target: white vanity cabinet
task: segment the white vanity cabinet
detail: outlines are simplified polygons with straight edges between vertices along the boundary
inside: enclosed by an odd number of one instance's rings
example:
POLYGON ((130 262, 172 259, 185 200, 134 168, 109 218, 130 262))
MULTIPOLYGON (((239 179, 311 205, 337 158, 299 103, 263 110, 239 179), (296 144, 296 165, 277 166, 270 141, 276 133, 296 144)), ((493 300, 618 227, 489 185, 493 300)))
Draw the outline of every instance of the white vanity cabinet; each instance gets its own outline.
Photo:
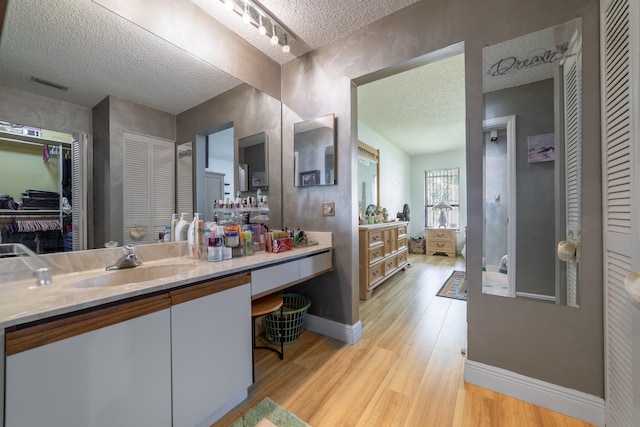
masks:
POLYGON ((210 425, 247 396, 247 388, 252 384, 251 333, 251 294, 250 275, 248 272, 187 287, 170 292, 172 304, 171 314, 173 404, 173 427, 191 427, 201 425, 210 425))
POLYGON ((171 426, 170 300, 167 294, 110 306, 6 332, 6 354, 5 427, 44 426, 151 426, 171 426))
POLYGON ((328 250, 321 253, 263 268, 252 270, 251 275, 251 294, 253 299, 256 299, 302 282, 330 271, 332 270, 332 251, 328 250))

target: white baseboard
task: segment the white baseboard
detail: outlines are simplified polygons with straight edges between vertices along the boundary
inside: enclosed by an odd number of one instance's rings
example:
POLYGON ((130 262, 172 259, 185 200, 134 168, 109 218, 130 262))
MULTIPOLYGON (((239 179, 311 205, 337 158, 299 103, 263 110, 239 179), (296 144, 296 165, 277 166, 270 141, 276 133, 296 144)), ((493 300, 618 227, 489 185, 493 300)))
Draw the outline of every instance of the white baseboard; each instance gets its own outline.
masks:
POLYGON ((362 323, 359 321, 352 325, 344 324, 314 315, 305 314, 304 321, 304 328, 317 333, 351 344, 356 344, 362 337, 362 323))
POLYGON ((605 426, 605 404, 602 398, 516 373, 503 369, 473 361, 467 359, 464 370, 464 380, 469 383, 566 415, 578 419, 600 426, 605 426))

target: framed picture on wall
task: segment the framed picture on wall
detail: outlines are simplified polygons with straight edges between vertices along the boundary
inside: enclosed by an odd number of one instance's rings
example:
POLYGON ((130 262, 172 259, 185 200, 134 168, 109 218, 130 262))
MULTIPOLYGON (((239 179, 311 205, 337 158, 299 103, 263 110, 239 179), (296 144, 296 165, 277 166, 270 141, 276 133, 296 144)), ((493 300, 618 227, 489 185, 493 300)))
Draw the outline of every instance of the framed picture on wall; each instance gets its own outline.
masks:
POLYGON ((313 171, 300 172, 299 177, 300 175, 300 182, 301 186, 311 186, 320 185, 320 170, 311 170, 313 171))
POLYGON ((528 162, 533 163, 546 162, 555 160, 555 152, 554 133, 549 133, 547 134, 533 135, 528 137, 528 162))

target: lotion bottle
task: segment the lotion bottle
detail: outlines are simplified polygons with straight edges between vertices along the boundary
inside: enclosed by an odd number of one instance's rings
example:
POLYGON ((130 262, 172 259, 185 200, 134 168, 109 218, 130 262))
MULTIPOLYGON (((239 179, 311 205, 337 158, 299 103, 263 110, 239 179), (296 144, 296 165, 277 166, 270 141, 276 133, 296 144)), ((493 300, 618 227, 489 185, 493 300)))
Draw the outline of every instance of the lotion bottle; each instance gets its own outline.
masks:
POLYGON ((187 240, 187 238, 189 223, 186 218, 187 213, 181 213, 181 216, 175 227, 175 241, 183 241, 187 240))
POLYGON ((176 234, 175 232, 176 226, 179 220, 178 215, 179 214, 175 213, 173 215, 172 213, 172 218, 170 224, 170 237, 169 241, 173 242, 177 240, 176 238, 176 234))
POLYGON ((200 259, 201 255, 201 245, 203 236, 204 228, 204 224, 200 217, 200 213, 195 213, 194 218, 188 228, 188 238, 187 236, 188 243, 189 253, 191 257, 196 259, 200 259))

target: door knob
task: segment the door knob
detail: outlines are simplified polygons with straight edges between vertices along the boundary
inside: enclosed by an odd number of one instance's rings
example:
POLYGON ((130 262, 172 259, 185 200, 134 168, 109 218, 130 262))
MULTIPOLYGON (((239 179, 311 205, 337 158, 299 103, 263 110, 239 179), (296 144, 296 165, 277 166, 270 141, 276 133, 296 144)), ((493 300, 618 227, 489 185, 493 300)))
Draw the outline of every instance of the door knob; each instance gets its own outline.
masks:
POLYGON ((631 298, 634 305, 640 310, 640 272, 631 272, 624 278, 624 283, 625 289, 631 298))
POLYGON ((575 243, 568 241, 562 241, 558 243, 557 250, 558 255, 559 259, 565 262, 568 262, 576 260, 577 248, 575 243))

